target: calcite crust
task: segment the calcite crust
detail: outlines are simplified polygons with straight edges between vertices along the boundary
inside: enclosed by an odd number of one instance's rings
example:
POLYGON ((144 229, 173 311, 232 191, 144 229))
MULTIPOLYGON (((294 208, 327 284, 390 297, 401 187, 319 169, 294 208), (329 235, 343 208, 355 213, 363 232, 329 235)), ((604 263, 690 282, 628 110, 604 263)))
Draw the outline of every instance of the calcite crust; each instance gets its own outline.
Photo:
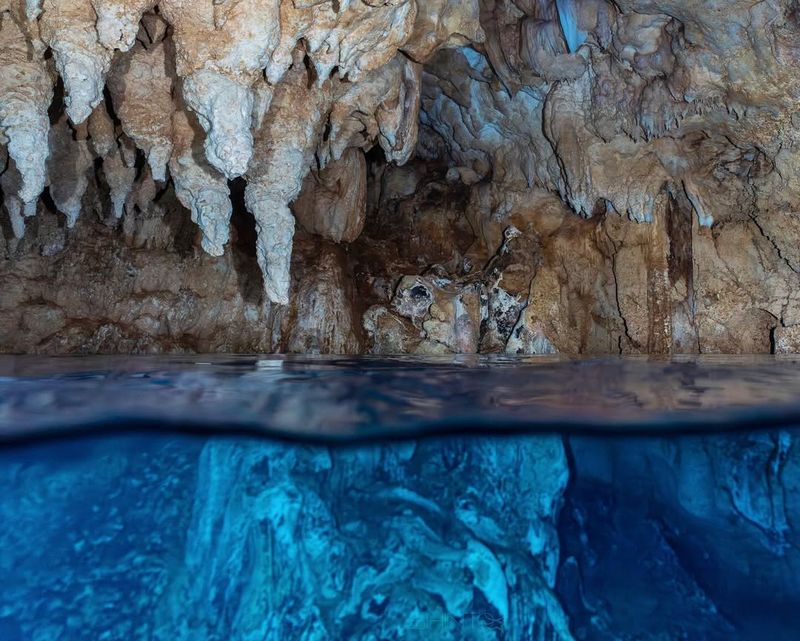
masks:
MULTIPOLYGON (((406 162, 416 145, 421 70, 400 51, 407 43, 421 61, 452 39, 464 42, 481 37, 476 2, 463 9, 445 6, 441 15, 429 13, 414 0, 398 0, 386 3, 270 0, 217 2, 170 0, 44 0, 40 3, 9 0, 1 5, 0 58, 0 131, 22 179, 17 194, 6 195, 6 206, 16 232, 22 233, 17 198, 32 204, 44 189, 47 156, 58 152, 59 176, 72 177, 75 183, 56 204, 72 226, 80 213, 86 160, 82 145, 76 146, 74 169, 62 168, 64 144, 49 150, 47 114, 57 76, 48 74, 49 53, 64 87, 63 107, 76 132, 102 102, 107 86, 121 130, 144 152, 156 182, 168 180, 168 165, 181 201, 192 209, 194 221, 203 229, 204 249, 217 256, 227 240, 222 218, 228 208, 214 197, 210 200, 188 187, 191 171, 205 173, 212 185, 221 182, 207 171, 221 173, 222 181, 246 175, 251 186, 247 193, 263 237, 259 241, 265 292, 271 301, 285 304, 294 223, 288 206, 297 196, 318 147, 321 156, 338 159, 349 146, 369 147, 379 140, 391 160, 406 162), (271 105, 272 95, 302 76, 309 104, 318 105, 318 115, 306 128, 294 159, 282 157, 300 143, 291 121, 301 119, 303 105, 271 105), (323 139, 322 132, 336 97, 351 95, 334 117, 339 127, 355 112, 374 121, 357 142, 348 137, 323 139), (180 122, 195 121, 201 126, 205 162, 185 152, 197 150, 184 133, 173 131, 173 111, 185 113, 180 122), (266 161, 256 146, 268 135, 274 162, 266 161)), ((108 164, 106 176, 118 175, 119 167, 105 132, 94 121, 93 150, 108 164)), ((112 180, 112 205, 118 215, 123 198, 119 180, 112 180)), ((209 195, 225 191, 222 186, 204 190, 209 195)))
POLYGON ((221 258, 239 238, 230 221, 242 209, 255 221, 252 253, 261 269, 263 302, 318 312, 312 301, 291 301, 292 291, 315 297, 316 288, 292 282, 293 250, 307 235, 346 245, 347 263, 330 282, 348 282, 350 318, 360 318, 370 351, 504 351, 515 353, 794 351, 799 320, 800 110, 800 18, 794 1, 651 0, 213 0, 0 0, 0 184, 7 228, 4 274, 18 275, 20 256, 87 251, 78 218, 158 236, 165 232, 150 214, 182 205, 200 232, 188 243, 221 258), (50 222, 34 218, 56 213, 70 231, 52 239, 50 222), (416 286, 428 292, 406 312, 416 286))

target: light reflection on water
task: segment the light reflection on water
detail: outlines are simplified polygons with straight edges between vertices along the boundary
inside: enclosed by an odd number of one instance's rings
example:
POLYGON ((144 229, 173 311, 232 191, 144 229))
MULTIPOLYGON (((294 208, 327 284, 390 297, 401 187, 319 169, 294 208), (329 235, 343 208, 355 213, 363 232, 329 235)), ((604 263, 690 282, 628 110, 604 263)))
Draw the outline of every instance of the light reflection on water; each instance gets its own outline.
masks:
POLYGON ((629 431, 726 429, 793 422, 800 416, 800 366, 795 358, 749 357, 701 357, 660 360, 643 358, 574 361, 543 357, 528 358, 463 356, 440 358, 369 358, 232 356, 172 357, 42 357, 0 357, 0 438, 27 436, 41 430, 58 431, 122 423, 167 427, 253 432, 312 439, 382 438, 440 431, 501 430, 629 431))

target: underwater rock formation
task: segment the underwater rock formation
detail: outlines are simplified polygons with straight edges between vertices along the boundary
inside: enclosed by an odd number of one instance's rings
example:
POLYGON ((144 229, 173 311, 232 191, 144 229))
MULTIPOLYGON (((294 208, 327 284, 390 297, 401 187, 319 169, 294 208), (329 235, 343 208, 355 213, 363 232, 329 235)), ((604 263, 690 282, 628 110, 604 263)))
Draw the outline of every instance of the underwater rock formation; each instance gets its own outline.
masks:
POLYGON ((685 438, 654 437, 637 441, 571 438, 569 446, 573 480, 559 527, 562 554, 558 580, 559 596, 570 616, 572 633, 591 639, 681 638, 716 640, 762 638, 788 641, 794 637, 795 604, 800 592, 798 538, 793 519, 798 509, 799 455, 793 429, 767 433, 714 435, 685 438), (757 594, 744 594, 753 585, 760 586, 757 594), (639 600, 643 593, 649 593, 648 604, 639 600), (628 555, 636 548, 637 559, 628 555), (618 605, 606 610, 608 602, 618 605))
POLYGON ((136 640, 191 641, 220 637, 235 639, 370 639, 532 641, 699 639, 706 641, 795 640, 796 606, 800 594, 798 536, 791 518, 799 510, 800 464, 794 429, 783 431, 678 437, 668 434, 633 439, 562 436, 458 437, 340 447, 218 436, 213 438, 157 433, 35 443, 2 451, 0 510, 1 570, 9 580, 0 583, 0 632, 4 640, 99 637, 136 640))
MULTIPOLYGON (((132 330, 121 318, 151 315, 123 278, 114 276, 102 298, 86 287, 128 243, 133 229, 162 239, 136 248, 138 260, 183 279, 182 291, 208 291, 203 311, 157 292, 158 307, 187 318, 229 300, 228 282, 247 277, 255 312, 226 307, 244 350, 279 349, 274 336, 286 317, 314 334, 327 334, 320 318, 337 314, 349 324, 330 345, 350 351, 562 353, 793 352, 800 350, 799 168, 800 22, 795 1, 744 1, 468 0, 360 0, 180 2, 173 0, 3 0, 0 4, 0 176, 3 206, 0 351, 127 350, 127 339, 82 344, 72 340, 43 341, 69 326, 114 326, 113 335, 139 335, 149 350, 230 346, 224 322, 197 320, 198 328, 132 330), (311 236, 339 244, 335 293, 316 299, 329 285, 302 285, 293 252, 311 236), (235 270, 241 256, 255 257, 260 271, 235 270), (237 250, 234 218, 249 229, 237 250), (201 232, 192 238, 180 216, 192 220, 201 232), (215 266, 209 273, 193 271, 195 259, 215 266)), ((157 312, 153 328, 167 324, 166 312, 157 312)), ((315 278, 308 264, 301 278, 315 278)))
POLYGON ((176 614, 189 603, 208 618, 194 622, 189 638, 227 634, 245 638, 257 633, 268 637, 365 639, 399 634, 406 638, 456 639, 469 632, 481 638, 495 638, 499 630, 514 631, 505 638, 548 638, 571 641, 566 619, 552 591, 559 554, 554 520, 567 479, 566 463, 559 437, 511 442, 420 442, 353 450, 317 450, 257 445, 243 448, 235 443, 208 444, 201 455, 191 528, 186 542, 187 570, 194 580, 169 594, 176 614), (513 505, 475 486, 476 476, 507 486, 520 500, 513 505), (238 586, 226 595, 215 594, 221 580, 234 573, 238 586), (261 469, 270 470, 260 489, 252 486, 261 469), (326 481, 316 487, 309 484, 309 472, 326 481), (220 548, 225 548, 229 561, 221 566, 220 548))
POLYGON ((458 640, 463 638, 574 641, 554 590, 560 554, 556 525, 568 476, 564 448, 559 436, 514 439, 430 440, 352 448, 331 448, 253 440, 176 438, 160 442, 141 437, 86 443, 46 471, 19 465, 3 466, 0 476, 11 490, 0 498, 4 526, 15 516, 20 528, 0 527, 0 536, 9 550, 0 566, 22 580, 0 584, 0 630, 8 640, 76 634, 76 625, 82 621, 113 638, 191 641, 221 636, 233 639, 361 639, 388 638, 458 640), (42 524, 40 500, 63 506, 63 511, 42 524))

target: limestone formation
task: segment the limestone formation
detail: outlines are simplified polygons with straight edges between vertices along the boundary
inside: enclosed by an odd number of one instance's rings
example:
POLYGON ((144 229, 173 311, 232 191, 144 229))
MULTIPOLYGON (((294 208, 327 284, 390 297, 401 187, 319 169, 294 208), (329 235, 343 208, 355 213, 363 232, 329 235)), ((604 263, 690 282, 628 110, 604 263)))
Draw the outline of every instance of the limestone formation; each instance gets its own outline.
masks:
POLYGON ((202 154, 202 132, 199 126, 191 120, 189 114, 179 111, 174 113, 171 129, 174 134, 174 150, 170 165, 170 170, 176 194, 181 203, 190 210, 192 219, 200 228, 203 235, 202 246, 204 250, 214 257, 222 255, 229 236, 229 225, 232 209, 227 184, 223 176, 213 170, 202 154))
MULTIPOLYGON (((13 15, 4 12, 0 17, 0 143, 7 147, 8 153, 21 175, 21 184, 13 191, 5 191, 7 207, 10 199, 17 198, 26 204, 34 203, 45 186, 49 123, 47 113, 52 97, 52 82, 45 67, 44 61, 28 52, 31 46, 13 15)), ((12 201, 11 208, 16 206, 12 201)))
POLYGON ((363 229, 366 215, 367 180, 367 164, 363 153, 356 149, 349 149, 340 160, 333 162, 320 171, 311 172, 307 177, 300 195, 292 208, 297 219, 307 230, 336 242, 351 242, 357 239, 363 229))
POLYGON ((166 168, 172 152, 173 140, 172 124, 173 96, 171 61, 164 43, 159 43, 147 49, 140 45, 134 47, 129 56, 117 58, 118 62, 112 69, 107 82, 115 105, 115 112, 120 121, 123 130, 146 156, 155 180, 166 181, 166 168))
POLYGON ((309 82, 308 71, 302 64, 301 52, 299 48, 291 72, 274 96, 270 110, 272 116, 259 131, 254 158, 249 171, 246 198, 248 209, 254 214, 258 234, 257 251, 268 298, 280 304, 288 304, 288 292, 290 284, 290 265, 295 224, 289 205, 299 194, 305 177, 310 170, 313 158, 314 142, 323 123, 323 114, 327 109, 328 93, 317 91, 309 82))
MULTIPOLYGON (((263 303, 283 305, 288 318, 300 309, 321 318, 312 300, 291 301, 291 291, 312 298, 321 290, 292 283, 292 255, 297 229, 347 246, 337 279, 350 298, 333 297, 367 332, 368 340, 322 341, 349 350, 474 351, 604 353, 739 351, 794 351, 800 318, 800 225, 800 118, 798 114, 800 22, 794 1, 702 0, 527 0, 523 3, 494 0, 356 0, 183 2, 179 0, 1 0, 0 5, 0 182, 4 212, 4 280, 9 283, 35 252, 91 253, 114 250, 111 238, 93 240, 28 217, 60 212, 68 229, 91 229, 96 219, 126 235, 144 224, 153 235, 169 233, 150 213, 183 206, 200 231, 189 243, 218 258, 231 250, 231 219, 240 213, 256 220, 252 249, 262 272, 263 303), (407 312, 411 281, 430 293, 429 307, 407 312), (92 223, 75 227, 89 213, 92 223)), ((174 247, 174 270, 191 252, 174 247)))
POLYGON ((42 38, 52 51, 57 70, 63 81, 66 94, 64 100, 66 112, 73 124, 77 125, 85 121, 102 99, 106 75, 110 67, 112 52, 99 42, 96 25, 97 17, 90 0, 43 0, 43 9, 39 23, 42 38))
POLYGON ((170 174, 178 194, 204 232, 204 247, 214 255, 222 251, 227 235, 224 203, 216 197, 206 204, 189 174, 199 171, 212 186, 206 195, 223 193, 224 180, 248 175, 248 197, 263 231, 260 243, 266 291, 271 300, 285 304, 294 224, 288 206, 297 197, 314 155, 319 152, 322 166, 341 157, 350 145, 367 149, 379 140, 391 160, 407 162, 416 144, 421 68, 400 51, 407 43, 420 63, 442 45, 482 40, 475 1, 463 11, 445 2, 441 14, 422 11, 414 0, 387 3, 335 2, 294 3, 278 0, 220 3, 184 3, 177 0, 45 0, 41 3, 9 1, 2 5, 0 63, 6 71, 0 89, 0 132, 22 178, 18 193, 5 196, 15 231, 21 233, 19 198, 28 213, 47 182, 45 164, 50 154, 50 185, 60 194, 52 197, 72 226, 84 205, 87 137, 77 128, 90 118, 90 149, 103 160, 114 212, 120 216, 126 183, 101 104, 108 91, 119 127, 145 155, 156 182, 167 180, 167 164, 179 170, 170 174), (63 82, 64 96, 53 105, 64 110, 74 128, 72 145, 60 119, 58 133, 48 136, 47 115, 56 79, 47 73, 49 53, 63 82), (361 133, 347 127, 348 136, 323 136, 329 116, 333 127, 343 127, 357 112, 373 122, 361 133), (203 131, 199 138, 208 164, 196 157, 195 135, 187 139, 186 123, 196 121, 203 131), (283 153, 302 143, 293 159, 285 158, 290 175, 265 169, 264 163, 283 164, 283 153), (173 132, 173 112, 177 112, 182 132, 173 132), (318 112, 310 121, 303 120, 306 107, 318 112), (271 106, 275 92, 285 101, 271 106), (332 114, 334 97, 342 106, 332 114), (175 144, 182 146, 173 159, 175 144))
POLYGON ((87 140, 83 138, 76 138, 65 116, 50 128, 50 155, 48 161, 48 181, 50 194, 56 207, 66 218, 66 223, 69 228, 74 226, 83 208, 83 198, 89 183, 87 174, 92 164, 93 159, 87 140))
POLYGON ((145 11, 155 6, 156 0, 92 0, 92 5, 96 14, 96 26, 99 42, 106 48, 112 50, 128 51, 134 45, 140 22, 145 11))

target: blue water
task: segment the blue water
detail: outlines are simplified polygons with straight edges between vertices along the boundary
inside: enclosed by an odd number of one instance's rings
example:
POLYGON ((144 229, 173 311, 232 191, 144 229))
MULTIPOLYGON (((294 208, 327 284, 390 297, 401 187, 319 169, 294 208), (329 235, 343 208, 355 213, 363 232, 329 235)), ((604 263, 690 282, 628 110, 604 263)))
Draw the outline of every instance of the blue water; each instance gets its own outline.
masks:
POLYGON ((794 359, 563 360, 469 357, 431 360, 246 357, 59 358, 3 357, 0 365, 0 640, 155 639, 159 640, 416 639, 795 641, 800 638, 800 548, 796 526, 800 513, 800 450, 797 446, 800 366, 794 359))

